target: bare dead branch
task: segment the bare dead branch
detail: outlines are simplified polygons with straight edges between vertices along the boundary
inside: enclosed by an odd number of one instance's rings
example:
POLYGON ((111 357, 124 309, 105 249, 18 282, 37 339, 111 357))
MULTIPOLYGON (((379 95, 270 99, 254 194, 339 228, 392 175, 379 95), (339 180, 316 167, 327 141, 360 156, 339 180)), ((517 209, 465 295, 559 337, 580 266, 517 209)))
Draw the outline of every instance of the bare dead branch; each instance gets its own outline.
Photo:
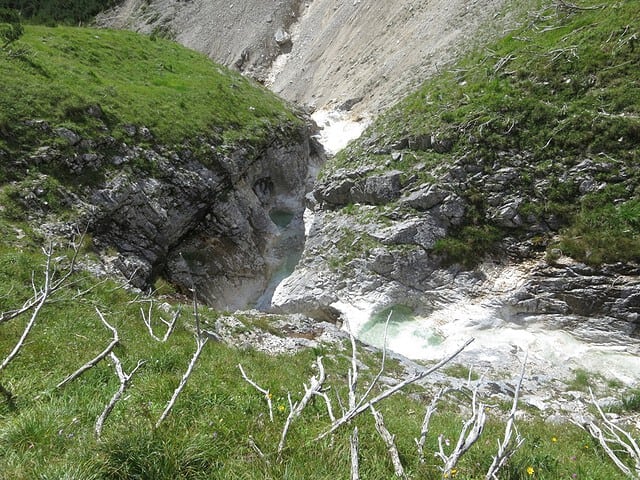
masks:
POLYGON ((573 422, 587 431, 598 442, 605 452, 618 468, 626 475, 631 478, 636 480, 640 479, 640 448, 635 440, 630 433, 613 423, 602 410, 595 397, 592 390, 590 389, 591 398, 600 416, 603 423, 602 427, 598 426, 595 422, 590 422, 584 425, 573 422), (634 463, 633 469, 628 466, 614 449, 614 447, 621 448, 634 463))
POLYGON ((376 376, 370 384, 368 388, 358 403, 358 406, 362 404, 366 400, 377 383, 384 372, 386 364, 387 347, 388 331, 388 327, 393 313, 392 309, 389 313, 385 323, 385 327, 384 331, 382 356, 381 365, 379 370, 376 376))
POLYGON ((39 299, 32 313, 31 317, 27 323, 18 341, 12 350, 3 361, 0 365, 0 372, 5 369, 10 362, 16 357, 23 346, 28 335, 34 326, 39 313, 46 302, 51 292, 51 288, 52 272, 51 268, 52 264, 52 245, 50 242, 48 248, 43 250, 46 256, 45 277, 44 284, 40 293, 39 294, 39 299))
POLYGON ((305 386, 304 385, 305 393, 302 399, 294 404, 292 404, 289 395, 290 410, 283 429, 278 447, 278 457, 280 458, 286 444, 286 436, 293 420, 299 416, 310 400, 316 393, 321 391, 324 382, 326 377, 321 355, 316 359, 316 363, 318 370, 318 375, 311 377, 309 387, 305 386))
POLYGON ((348 330, 352 351, 351 363, 351 367, 348 372, 348 386, 349 390, 348 395, 348 403, 349 409, 354 409, 356 405, 356 391, 358 378, 357 355, 356 339, 352 331, 350 325, 348 325, 348 330))
POLYGON ((420 463, 424 463, 424 447, 429 430, 430 420, 432 416, 437 410, 437 405, 443 396, 452 389, 444 387, 435 394, 430 404, 427 408, 421 428, 420 438, 415 440, 417 447, 420 463))
POLYGON ((350 447, 351 469, 351 480, 360 480, 359 469, 359 442, 358 429, 356 425, 350 438, 350 447))
POLYGON ((40 309, 44 303, 48 300, 52 293, 61 288, 75 271, 75 267, 80 248, 86 233, 86 229, 77 242, 74 237, 71 243, 73 251, 73 255, 64 275, 60 278, 56 280, 56 271, 53 267, 53 242, 49 241, 47 247, 41 248, 46 258, 44 277, 45 275, 43 288, 36 288, 33 273, 32 278, 33 296, 26 300, 20 308, 0 313, 0 324, 11 320, 35 308, 40 309))
POLYGON ((448 363, 462 352, 474 339, 472 338, 467 341, 453 353, 430 368, 414 375, 395 385, 387 389, 374 398, 354 409, 350 409, 339 419, 332 423, 330 428, 315 438, 316 441, 320 440, 332 433, 344 424, 349 422, 358 415, 367 410, 373 405, 401 390, 407 386, 423 379, 440 368, 448 363))
POLYGON ((371 412, 375 420, 375 427, 387 447, 394 469, 394 473, 396 477, 406 478, 404 470, 400 458, 398 450, 395 444, 395 436, 391 434, 384 424, 384 419, 382 413, 375 410, 373 406, 370 406, 371 412))
POLYGON ((60 388, 79 377, 85 372, 96 365, 103 359, 110 354, 115 347, 119 342, 119 335, 117 330, 106 321, 103 315, 96 306, 96 311, 101 321, 112 333, 112 340, 108 346, 99 354, 91 360, 82 366, 80 368, 56 385, 56 388, 60 388))
POLYGON ((256 389, 261 393, 262 393, 267 403, 269 414, 270 421, 273 422, 274 420, 273 413, 272 400, 272 396, 269 390, 265 389, 261 387, 247 376, 241 364, 238 364, 238 368, 240 369, 243 379, 256 389))
POLYGON ((208 337, 199 335, 199 322, 196 316, 196 323, 198 332, 195 336, 196 345, 196 349, 192 357, 188 366, 172 396, 160 417, 156 423, 154 428, 158 428, 162 422, 166 419, 174 405, 179 395, 185 386, 189 378, 202 351, 208 340, 208 337))
POLYGON ((97 419, 95 425, 95 434, 98 439, 100 439, 104 423, 109 415, 128 387, 131 383, 131 379, 136 372, 145 362, 141 360, 139 360, 136 367, 127 375, 124 371, 122 365, 118 357, 111 351, 110 357, 113 362, 116 373, 120 381, 120 386, 108 403, 103 411, 97 419))
POLYGON ((331 401, 329 397, 324 390, 319 392, 314 392, 314 394, 323 398, 325 402, 327 408, 328 416, 333 423, 336 419, 333 410, 331 401))
POLYGON ((505 433, 502 441, 498 440, 498 450, 486 475, 484 480, 498 480, 497 474, 500 469, 504 467, 509 460, 523 444, 525 440, 519 433, 515 425, 515 419, 519 399, 519 395, 525 372, 526 365, 528 357, 528 351, 523 361, 520 376, 514 394, 511 410, 505 426, 505 433), (515 439, 512 439, 513 431, 515 431, 515 439))
POLYGON ((478 387, 473 389, 472 400, 472 413, 468 420, 464 423, 457 442, 453 450, 450 454, 445 454, 442 440, 444 436, 440 435, 438 441, 439 451, 434 454, 444 462, 442 469, 444 477, 449 477, 460 459, 471 447, 479 438, 483 430, 486 419, 485 408, 483 404, 477 402, 477 397, 478 387))

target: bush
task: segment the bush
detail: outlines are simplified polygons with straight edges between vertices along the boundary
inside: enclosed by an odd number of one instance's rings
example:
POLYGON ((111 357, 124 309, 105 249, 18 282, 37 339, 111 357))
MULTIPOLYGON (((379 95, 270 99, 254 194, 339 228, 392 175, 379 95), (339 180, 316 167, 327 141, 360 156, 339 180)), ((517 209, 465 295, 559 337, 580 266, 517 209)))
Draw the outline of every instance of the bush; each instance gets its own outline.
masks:
POLYGON ((3 49, 20 38, 23 35, 24 31, 21 21, 20 15, 18 11, 12 9, 0 8, 0 40, 4 42, 2 46, 3 49))

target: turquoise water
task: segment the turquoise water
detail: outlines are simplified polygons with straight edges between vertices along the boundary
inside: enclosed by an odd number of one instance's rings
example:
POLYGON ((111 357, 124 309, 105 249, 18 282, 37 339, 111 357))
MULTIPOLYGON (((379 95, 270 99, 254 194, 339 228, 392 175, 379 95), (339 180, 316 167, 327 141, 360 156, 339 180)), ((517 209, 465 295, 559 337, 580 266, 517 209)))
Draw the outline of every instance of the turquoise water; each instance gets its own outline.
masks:
POLYGON ((274 224, 283 229, 287 227, 291 222, 294 216, 294 213, 284 210, 273 209, 269 213, 269 215, 274 224))
POLYGON ((420 318, 416 316, 411 308, 405 305, 397 304, 373 314, 370 318, 360 329, 356 336, 364 342, 380 348, 384 347, 385 333, 385 327, 387 331, 387 346, 393 349, 392 343, 400 339, 412 342, 412 350, 416 348, 427 348, 441 345, 445 338, 434 328, 424 325, 424 322, 417 323, 420 318), (386 328, 387 319, 390 320, 386 328), (420 328, 415 327, 420 324, 420 328))

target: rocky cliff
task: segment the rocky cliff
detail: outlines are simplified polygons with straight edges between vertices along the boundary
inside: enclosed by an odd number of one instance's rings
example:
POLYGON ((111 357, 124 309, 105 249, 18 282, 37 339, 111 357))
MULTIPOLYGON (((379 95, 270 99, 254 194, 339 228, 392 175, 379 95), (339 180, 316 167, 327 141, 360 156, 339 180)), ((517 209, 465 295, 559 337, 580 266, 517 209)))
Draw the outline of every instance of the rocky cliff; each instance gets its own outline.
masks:
MULTIPOLYGON (((204 141, 189 148, 172 148, 147 138, 143 147, 135 139, 105 148, 95 148, 92 154, 83 153, 83 138, 68 129, 57 131, 74 144, 67 146, 65 166, 81 178, 88 173, 108 169, 101 181, 84 185, 80 191, 64 193, 77 209, 78 224, 86 227, 108 264, 126 276, 135 286, 149 291, 158 278, 164 278, 186 293, 195 289, 202 301, 223 310, 250 307, 270 300, 270 284, 273 277, 297 259, 304 243, 303 213, 305 196, 310 189, 323 157, 322 149, 311 138, 310 126, 303 126, 274 136, 263 149, 237 145, 226 154, 215 152, 218 145, 204 141)), ((45 216, 46 206, 38 195, 22 191, 22 195, 32 219, 45 216)), ((30 159, 42 164, 54 163, 59 152, 46 148, 30 159)), ((131 126, 131 133, 148 130, 131 126)), ((37 127, 41 131, 50 127, 40 122, 37 127)), ((49 229, 63 228, 64 224, 49 225, 49 229)))
POLYGON ((188 150, 177 152, 160 148, 139 150, 127 149, 119 155, 125 161, 139 155, 154 163, 157 173, 141 176, 124 173, 118 174, 92 192, 88 202, 91 206, 89 228, 100 247, 113 246, 120 252, 114 264, 137 286, 148 289, 159 276, 187 291, 195 287, 202 301, 221 309, 232 310, 256 305, 264 294, 263 302, 269 300, 269 284, 276 273, 298 258, 304 241, 304 228, 303 224, 304 198, 310 188, 322 158, 322 151, 310 139, 308 130, 302 128, 290 139, 276 140, 262 151, 254 152, 241 148, 222 156, 215 155, 204 163, 201 157, 188 150))

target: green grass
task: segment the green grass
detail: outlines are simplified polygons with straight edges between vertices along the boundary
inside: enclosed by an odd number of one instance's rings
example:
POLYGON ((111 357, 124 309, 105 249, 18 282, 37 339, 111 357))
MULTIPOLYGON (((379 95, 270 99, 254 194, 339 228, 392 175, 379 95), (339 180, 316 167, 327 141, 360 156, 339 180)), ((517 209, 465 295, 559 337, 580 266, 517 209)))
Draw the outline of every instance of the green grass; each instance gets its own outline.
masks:
MULTIPOLYGON (((335 169, 378 166, 378 170, 398 168, 428 184, 428 176, 458 160, 487 172, 506 167, 518 169, 519 178, 503 188, 528 201, 521 205, 520 215, 535 217, 542 225, 559 223, 566 227, 562 232, 561 249, 579 260, 594 263, 640 260, 637 200, 640 194, 637 145, 640 141, 640 76, 637 65, 640 60, 640 3, 634 0, 614 2, 581 0, 577 10, 567 11, 550 2, 530 2, 521 26, 494 43, 482 46, 449 69, 429 80, 375 121, 362 137, 329 162, 321 175, 328 178, 335 169), (596 182, 620 186, 615 197, 582 195, 579 181, 569 182, 564 176, 568 170, 586 159, 606 165, 594 175, 596 182), (379 153, 404 143, 402 160, 388 167, 389 155, 379 153), (434 139, 436 147, 426 148, 422 139, 434 139)), ((438 244, 438 250, 452 261, 473 265, 501 239, 508 235, 525 236, 530 232, 494 225, 487 210, 487 200, 483 185, 456 186, 469 206, 464 225, 438 244)), ((541 243, 550 244, 550 237, 541 243)))
MULTIPOLYGON (((111 281, 101 281, 79 271, 71 277, 69 286, 53 294, 51 303, 45 306, 22 351, 0 376, 0 383, 14 395, 10 401, 0 394, 0 478, 14 480, 40 478, 93 479, 331 479, 348 475, 350 427, 339 429, 331 440, 316 442, 312 439, 330 425, 323 401, 313 401, 291 428, 283 458, 277 460, 277 445, 289 408, 288 393, 295 402, 302 397, 304 383, 316 372, 312 367, 316 355, 323 355, 330 395, 337 410, 336 394, 346 398, 346 372, 350 363, 349 350, 323 347, 288 356, 271 356, 248 349, 238 349, 213 341, 208 342, 186 387, 166 421, 157 430, 153 427, 182 375, 196 346, 192 334, 194 319, 186 304, 178 328, 165 344, 151 340, 141 320, 137 298, 111 281), (102 350, 112 338, 95 313, 96 306, 118 330, 121 340, 115 351, 129 373, 141 359, 145 361, 125 395, 105 423, 101 441, 93 433, 95 420, 119 385, 112 366, 105 360, 60 390, 54 385, 102 350), (270 390, 275 410, 274 423, 269 421, 264 397, 240 377, 239 362, 251 378, 270 390)), ((527 442, 505 470, 504 479, 529 479, 526 470, 531 465, 541 479, 571 478, 573 472, 585 479, 622 478, 589 438, 578 427, 521 421, 519 427, 527 442)), ((414 443, 430 396, 415 386, 411 395, 397 394, 379 405, 389 429, 395 434, 404 465, 412 478, 442 479, 434 453, 439 433, 454 444, 462 422, 457 404, 467 402, 465 395, 446 398, 433 420, 424 463, 420 462, 414 443)), ((37 247, 38 239, 30 236, 19 239, 4 220, 0 225, 8 240, 0 246, 0 312, 21 305, 31 294, 30 280, 33 272, 37 284, 42 274, 43 257, 37 247)), ((368 414, 356 419, 360 432, 362 478, 390 478, 393 471, 383 443, 379 439, 368 414)), ((500 409, 491 409, 485 435, 458 465, 457 478, 482 479, 494 453, 496 436, 503 428, 500 409)), ((10 351, 22 331, 27 318, 19 318, 0 325, 0 357, 10 351)), ((378 370, 380 355, 360 352, 360 360, 370 368, 361 371, 360 393, 378 370)), ((205 325, 212 324, 219 314, 202 306, 199 313, 205 325)), ((61 272, 68 260, 60 249, 55 255, 61 272)), ((171 315, 154 306, 154 317, 171 315)), ((162 334, 165 328, 156 320, 156 334, 162 334)), ((168 296, 156 302, 173 301, 168 296)), ((399 374, 402 369, 389 367, 399 374)))
POLYGON ((147 126, 157 143, 169 145, 204 136, 216 139, 218 144, 229 144, 240 141, 255 142, 270 136, 285 125, 299 122, 280 99, 243 77, 215 64, 203 55, 163 39, 153 39, 130 32, 64 27, 26 26, 24 37, 11 48, 15 54, 0 52, 0 83, 4 86, 0 92, 0 148, 11 149, 27 144, 34 149, 41 144, 35 133, 23 125, 26 120, 44 119, 54 126, 67 127, 96 141, 108 134, 120 139, 127 138, 123 131, 125 125, 147 126), (97 104, 104 114, 98 118, 86 113, 97 104))

